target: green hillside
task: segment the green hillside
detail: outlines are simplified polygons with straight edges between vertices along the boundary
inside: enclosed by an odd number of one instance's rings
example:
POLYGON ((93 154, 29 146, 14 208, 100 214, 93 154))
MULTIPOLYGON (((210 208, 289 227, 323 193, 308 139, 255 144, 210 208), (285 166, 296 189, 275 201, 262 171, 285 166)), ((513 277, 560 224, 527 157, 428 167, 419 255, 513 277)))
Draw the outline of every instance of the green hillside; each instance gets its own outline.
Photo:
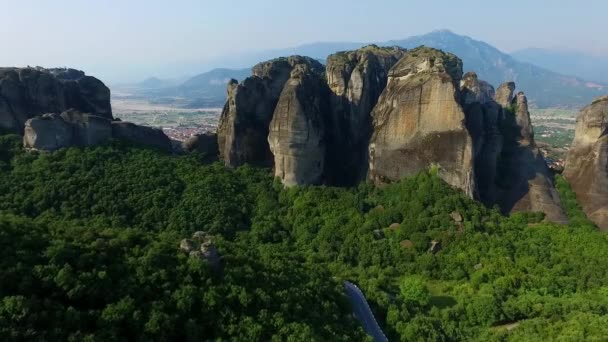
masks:
POLYGON ((571 225, 563 226, 542 222, 542 213, 521 214, 505 217, 453 190, 430 171, 379 189, 364 183, 356 188, 304 187, 284 189, 268 170, 246 167, 230 170, 219 164, 204 164, 202 156, 172 156, 119 143, 88 149, 70 148, 51 153, 25 153, 18 136, 0 136, 0 340, 75 341, 227 340, 232 341, 359 341, 367 338, 353 316, 342 286, 343 279, 352 281, 361 287, 389 339, 408 341, 602 340, 608 333, 608 235, 598 232, 582 213, 566 183, 560 179, 558 186, 570 217, 571 225), (222 258, 220 270, 179 250, 180 241, 199 230, 211 234, 222 258), (442 244, 434 254, 428 251, 432 239, 442 244))

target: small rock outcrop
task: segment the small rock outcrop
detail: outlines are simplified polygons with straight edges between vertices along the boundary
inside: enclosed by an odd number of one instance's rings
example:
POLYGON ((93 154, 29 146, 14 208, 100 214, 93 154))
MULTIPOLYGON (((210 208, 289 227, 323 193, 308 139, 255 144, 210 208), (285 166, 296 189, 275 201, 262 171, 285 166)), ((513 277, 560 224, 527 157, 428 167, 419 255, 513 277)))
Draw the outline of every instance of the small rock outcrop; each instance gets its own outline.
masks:
POLYGON ((601 230, 608 231, 608 96, 604 96, 597 99, 581 110, 577 117, 574 139, 567 156, 564 172, 564 176, 570 184, 586 214, 601 230))
POLYGON ((269 126, 285 84, 290 79, 292 70, 298 65, 304 64, 315 70, 322 72, 323 66, 312 58, 297 56, 292 56, 287 58, 280 58, 261 63, 255 66, 252 71, 253 75, 239 84, 234 80, 230 81, 227 88, 228 97, 220 118, 218 129, 218 136, 219 154, 226 166, 235 167, 248 163, 255 165, 268 167, 273 165, 273 157, 267 140, 269 132, 269 126))
POLYGON ((218 157, 219 153, 217 134, 213 133, 204 133, 195 135, 183 142, 182 147, 185 151, 192 152, 197 152, 203 154, 208 157, 214 159, 218 157))
POLYGON ((327 58, 326 72, 330 93, 331 114, 329 118, 331 129, 328 133, 328 168, 331 172, 327 173, 328 183, 336 185, 353 185, 365 179, 367 172, 367 160, 369 139, 372 132, 372 123, 371 112, 387 83, 388 72, 404 55, 406 50, 396 47, 381 47, 370 45, 357 50, 334 53, 327 58))
POLYGON ((213 237, 205 232, 201 231, 196 231, 190 239, 185 239, 181 240, 179 248, 190 257, 200 259, 208 263, 211 267, 217 271, 221 268, 221 256, 213 241, 213 237))
POLYGON ((326 154, 325 128, 324 114, 328 112, 327 93, 327 87, 322 77, 320 70, 314 68, 309 64, 299 64, 292 71, 289 79, 284 87, 274 112, 268 137, 268 142, 274 157, 275 176, 280 178, 286 186, 313 184, 319 184, 323 182, 326 154))
POLYGON ((110 101, 110 91, 102 82, 95 78, 84 74, 84 72, 72 69, 15 68, 0 68, 0 128, 21 134, 24 130, 25 122, 31 118, 48 113, 61 113, 71 108, 111 120, 112 116, 110 101))
POLYGON ((108 141, 112 136, 112 132, 111 121, 102 117, 73 110, 69 110, 59 114, 47 114, 27 120, 25 124, 24 135, 23 141, 26 148, 36 150, 54 151, 60 148, 74 146, 94 146, 108 141))
POLYGON ((155 148, 167 152, 172 151, 172 145, 170 140, 161 129, 145 126, 136 125, 130 122, 116 121, 111 122, 112 130, 112 136, 114 139, 121 140, 139 145, 155 148))
POLYGON ((376 182, 393 181, 436 166, 440 177, 450 184, 472 195, 474 190, 473 149, 472 138, 465 124, 465 113, 459 101, 459 83, 462 77, 462 61, 454 55, 430 48, 423 47, 408 51, 402 59, 389 71, 388 83, 372 113, 373 121, 373 132, 369 147, 369 177, 376 182))
POLYGON ((49 113, 26 120, 23 139, 25 149, 51 151, 66 147, 77 146, 84 147, 102 144, 112 139, 124 140, 141 145, 157 148, 167 151, 171 151, 171 144, 169 138, 159 129, 136 125, 128 122, 114 121, 99 116, 70 109, 60 114, 49 113))

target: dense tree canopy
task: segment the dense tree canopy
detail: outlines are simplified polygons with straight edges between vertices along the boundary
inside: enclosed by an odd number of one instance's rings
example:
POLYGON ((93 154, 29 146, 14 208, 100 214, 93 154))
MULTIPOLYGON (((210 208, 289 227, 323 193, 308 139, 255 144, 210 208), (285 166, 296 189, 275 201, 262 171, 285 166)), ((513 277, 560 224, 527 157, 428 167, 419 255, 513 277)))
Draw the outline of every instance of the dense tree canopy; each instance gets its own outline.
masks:
POLYGON ((24 152, 17 136, 0 135, 0 339, 5 340, 231 340, 254 341, 363 340, 368 338, 355 319, 342 287, 342 280, 351 280, 361 287, 390 340, 480 340, 600 340, 608 335, 608 239, 586 219, 566 181, 558 178, 558 188, 571 222, 563 226, 543 222, 543 214, 536 213, 501 216, 498 210, 486 208, 443 183, 432 171, 380 188, 365 183, 355 188, 307 187, 284 188, 265 170, 246 166, 232 171, 219 164, 204 164, 202 155, 170 156, 154 151, 115 144, 88 149, 70 148, 51 153, 24 152), (179 250, 180 241, 198 231, 210 233, 222 258, 220 270, 179 250), (439 248, 429 251, 431 241, 440 242, 439 248))

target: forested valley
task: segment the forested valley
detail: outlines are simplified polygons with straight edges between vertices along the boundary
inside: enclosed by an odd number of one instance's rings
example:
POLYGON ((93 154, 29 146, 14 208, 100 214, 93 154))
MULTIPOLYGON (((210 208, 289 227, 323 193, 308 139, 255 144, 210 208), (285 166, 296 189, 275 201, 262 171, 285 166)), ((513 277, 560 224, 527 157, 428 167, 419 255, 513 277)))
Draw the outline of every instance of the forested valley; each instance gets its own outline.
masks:
POLYGON ((567 183, 558 177, 557 186, 569 218, 568 226, 544 222, 542 212, 502 216, 498 209, 487 208, 444 183, 433 169, 381 188, 365 182, 354 188, 303 186, 285 188, 268 170, 245 166, 230 170, 219 163, 207 163, 203 155, 174 156, 117 142, 91 148, 68 148, 49 153, 24 152, 19 135, 0 135, 0 339, 4 341, 153 341, 157 340, 294 341, 353 341, 369 339, 354 316, 342 286, 345 279, 360 285, 390 341, 526 341, 530 340, 601 341, 608 335, 608 235, 602 233, 585 217, 567 183), (199 230, 210 235, 222 259, 219 269, 180 250, 180 242, 199 230))

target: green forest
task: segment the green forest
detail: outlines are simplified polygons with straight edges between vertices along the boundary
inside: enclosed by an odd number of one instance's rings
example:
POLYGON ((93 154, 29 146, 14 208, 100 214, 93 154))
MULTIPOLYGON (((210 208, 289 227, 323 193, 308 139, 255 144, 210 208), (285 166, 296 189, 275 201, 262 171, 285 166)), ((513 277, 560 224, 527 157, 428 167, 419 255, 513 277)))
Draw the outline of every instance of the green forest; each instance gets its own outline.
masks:
POLYGON ((354 189, 319 186, 284 188, 269 170, 250 167, 228 169, 197 154, 174 156, 117 142, 94 148, 69 148, 50 153, 25 152, 21 147, 20 136, 0 135, 0 341, 371 341, 355 318, 342 285, 346 279, 360 286, 390 341, 605 341, 608 334, 608 235, 600 232, 584 215, 566 181, 557 177, 557 187, 570 219, 568 226, 544 222, 542 212, 502 216, 497 208, 487 208, 444 183, 434 169, 380 188, 364 182, 354 189), (222 258, 219 269, 180 250, 180 242, 200 230, 210 235, 222 258))

